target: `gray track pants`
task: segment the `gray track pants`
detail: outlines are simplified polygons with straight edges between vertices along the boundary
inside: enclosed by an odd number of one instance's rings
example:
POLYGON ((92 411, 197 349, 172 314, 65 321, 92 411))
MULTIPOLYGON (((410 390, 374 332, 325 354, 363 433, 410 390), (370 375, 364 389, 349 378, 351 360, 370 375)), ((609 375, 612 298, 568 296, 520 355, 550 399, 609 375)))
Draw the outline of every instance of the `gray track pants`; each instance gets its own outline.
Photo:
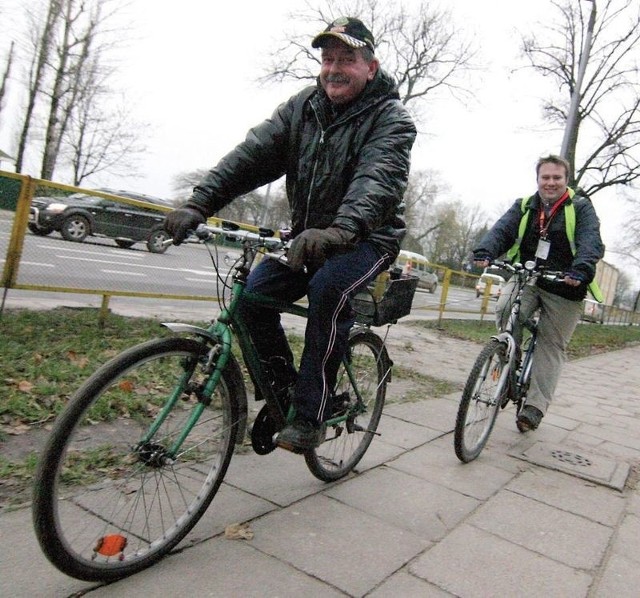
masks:
MULTIPOLYGON (((519 322, 525 322, 537 308, 541 309, 538 331, 538 340, 532 369, 531 384, 525 404, 534 406, 545 414, 554 394, 566 356, 565 350, 574 332, 583 309, 582 301, 569 300, 543 290, 535 286, 527 286, 524 291, 519 318, 519 322)), ((515 281, 509 281, 505 286, 496 305, 496 324, 499 330, 507 320, 511 309, 512 295, 515 291, 515 281)), ((516 342, 521 342, 522 330, 520 326, 515 335, 516 342)))

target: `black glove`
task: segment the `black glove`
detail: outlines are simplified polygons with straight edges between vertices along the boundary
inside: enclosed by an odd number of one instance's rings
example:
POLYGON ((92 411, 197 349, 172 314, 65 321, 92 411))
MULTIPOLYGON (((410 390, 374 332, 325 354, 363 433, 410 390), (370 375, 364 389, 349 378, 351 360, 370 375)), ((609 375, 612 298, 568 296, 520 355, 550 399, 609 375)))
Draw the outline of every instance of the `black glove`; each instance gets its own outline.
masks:
POLYGON ((573 280, 577 281, 581 283, 586 282, 587 278, 587 277, 584 273, 574 270, 572 270, 566 273, 565 272, 565 276, 573 280))
POLYGON ((330 227, 326 229, 307 229, 297 236, 293 241, 287 253, 288 264, 295 271, 299 271, 306 265, 313 269, 319 268, 330 255, 348 250, 355 240, 355 235, 349 231, 335 227, 330 227))
POLYGON ((164 229, 172 236, 174 245, 180 245, 185 239, 189 231, 194 231, 197 226, 206 222, 205 216, 197 209, 189 207, 181 207, 169 213, 165 220, 164 229))
POLYGON ((476 262, 491 262, 493 258, 484 252, 480 252, 478 253, 474 253, 473 256, 473 261, 476 262))

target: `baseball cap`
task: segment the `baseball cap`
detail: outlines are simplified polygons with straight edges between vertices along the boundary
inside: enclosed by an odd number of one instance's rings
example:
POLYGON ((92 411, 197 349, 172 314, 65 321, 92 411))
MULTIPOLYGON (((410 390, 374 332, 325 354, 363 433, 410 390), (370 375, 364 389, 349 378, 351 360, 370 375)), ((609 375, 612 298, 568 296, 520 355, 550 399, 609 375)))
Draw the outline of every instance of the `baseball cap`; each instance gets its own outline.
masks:
POLYGON ((368 47, 372 52, 374 49, 374 37, 364 24, 359 19, 351 17, 340 17, 332 22, 325 30, 314 38, 311 44, 313 48, 318 48, 322 47, 327 38, 332 37, 336 38, 353 48, 361 48, 368 47))

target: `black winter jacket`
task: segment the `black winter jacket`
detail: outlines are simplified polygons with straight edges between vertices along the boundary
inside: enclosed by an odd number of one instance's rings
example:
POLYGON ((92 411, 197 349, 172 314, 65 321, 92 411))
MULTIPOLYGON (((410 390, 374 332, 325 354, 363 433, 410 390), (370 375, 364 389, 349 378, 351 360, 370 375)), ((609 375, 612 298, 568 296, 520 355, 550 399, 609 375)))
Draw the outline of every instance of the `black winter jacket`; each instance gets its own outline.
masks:
POLYGON ((396 255, 406 229, 403 220, 398 216, 410 169, 410 153, 416 134, 414 123, 399 99, 393 80, 380 69, 359 98, 342 110, 333 107, 319 83, 298 93, 279 106, 271 117, 249 131, 244 141, 225 156, 202 180, 186 205, 198 209, 209 217, 237 197, 286 175, 286 189, 291 212, 293 235, 306 229, 337 226, 355 233, 358 239, 368 239, 382 250, 396 255))
MULTIPOLYGON (((575 238, 576 252, 574 257, 567 235, 564 209, 560 208, 550 222, 547 235, 550 242, 550 251, 545 263, 548 269, 565 272, 574 271, 582 274, 586 281, 575 288, 562 282, 553 282, 543 279, 538 279, 538 286, 548 291, 571 300, 582 300, 586 296, 587 286, 595 276, 597 262, 604 256, 604 247, 600 235, 600 222, 591 202, 588 198, 576 195, 566 203, 573 202, 576 214, 575 238)), ((488 256, 498 258, 507 252, 517 240, 520 222, 523 215, 521 208, 521 199, 518 199, 483 238, 473 252, 476 257, 488 256)), ((520 261, 534 260, 540 236, 539 229, 539 212, 542 206, 538 192, 530 198, 530 213, 525 234, 520 247, 520 261)))

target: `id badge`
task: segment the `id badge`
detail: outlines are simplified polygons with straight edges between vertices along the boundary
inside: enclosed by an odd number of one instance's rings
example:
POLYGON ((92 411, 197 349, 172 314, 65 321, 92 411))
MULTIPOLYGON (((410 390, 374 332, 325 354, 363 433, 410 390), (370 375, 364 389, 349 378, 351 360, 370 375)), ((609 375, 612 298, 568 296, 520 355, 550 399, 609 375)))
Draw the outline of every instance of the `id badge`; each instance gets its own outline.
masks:
POLYGON ((549 254, 550 248, 550 242, 544 239, 540 239, 536 251, 535 256, 540 259, 545 260, 547 259, 549 254))

